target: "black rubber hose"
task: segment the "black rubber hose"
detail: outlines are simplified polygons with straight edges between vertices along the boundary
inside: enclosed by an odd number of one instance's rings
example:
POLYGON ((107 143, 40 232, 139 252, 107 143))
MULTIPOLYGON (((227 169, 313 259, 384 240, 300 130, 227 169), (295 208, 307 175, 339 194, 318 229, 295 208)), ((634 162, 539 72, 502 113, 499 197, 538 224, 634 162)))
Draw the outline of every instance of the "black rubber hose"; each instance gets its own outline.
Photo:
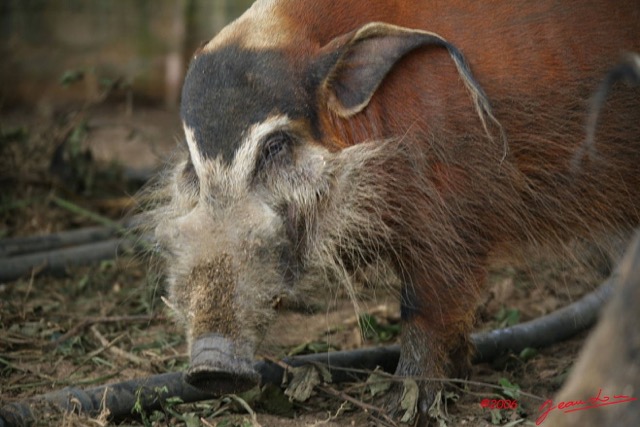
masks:
POLYGON ((0 258, 4 258, 64 248, 72 246, 98 242, 117 236, 117 229, 110 227, 97 226, 71 230, 63 231, 46 235, 42 235, 10 238, 0 240, 0 258))
POLYGON ((600 310, 604 304, 611 296, 616 272, 608 279, 595 290, 573 303, 550 314, 510 327, 472 335, 472 340, 476 349, 474 362, 479 363, 487 362, 508 351, 518 353, 527 347, 540 348, 565 340, 595 324, 600 310))
MULTIPOLYGON (((132 414, 133 407, 137 403, 146 411, 156 410, 164 399, 178 396, 186 403, 215 398, 217 393, 204 392, 189 385, 183 379, 183 373, 168 373, 89 389, 67 388, 3 406, 0 410, 0 427, 17 427, 28 426, 52 413, 74 411, 96 416, 106 406, 114 420, 122 419, 132 414)), ((477 350, 474 363, 487 362, 508 351, 518 352, 527 347, 543 347, 562 340, 582 331, 595 323, 599 311, 612 292, 614 276, 601 285, 598 289, 568 306, 546 316, 511 327, 472 335, 472 340, 477 350)), ((393 372, 399 360, 400 350, 399 345, 292 357, 282 360, 287 365, 298 366, 313 362, 328 365, 334 383, 350 381, 364 376, 349 372, 346 368, 371 371, 379 366, 388 372, 393 372)), ((260 373, 262 383, 280 385, 284 374, 283 368, 278 364, 266 361, 256 362, 255 368, 260 373)))
POLYGON ((109 259, 115 258, 119 249, 122 249, 128 245, 124 239, 113 238, 95 243, 74 246, 67 248, 29 254, 0 259, 0 282, 5 282, 14 280, 31 273, 36 272, 40 273, 45 272, 56 274, 64 273, 69 266, 76 265, 82 265, 109 259))

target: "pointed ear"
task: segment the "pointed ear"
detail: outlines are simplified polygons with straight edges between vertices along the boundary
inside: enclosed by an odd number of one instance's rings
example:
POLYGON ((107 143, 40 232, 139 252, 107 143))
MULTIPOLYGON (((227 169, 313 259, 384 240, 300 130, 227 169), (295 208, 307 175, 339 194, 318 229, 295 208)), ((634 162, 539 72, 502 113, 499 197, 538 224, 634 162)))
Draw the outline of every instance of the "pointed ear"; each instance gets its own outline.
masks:
POLYGON ((447 49, 462 79, 472 95, 481 116, 487 113, 491 118, 489 104, 483 91, 473 77, 461 52, 453 45, 437 34, 383 23, 374 22, 365 25, 349 35, 339 37, 326 46, 326 50, 337 50, 334 54, 338 58, 324 80, 321 89, 330 109, 342 117, 349 117, 364 109, 387 74, 402 57, 418 47, 430 45, 440 46, 447 49))

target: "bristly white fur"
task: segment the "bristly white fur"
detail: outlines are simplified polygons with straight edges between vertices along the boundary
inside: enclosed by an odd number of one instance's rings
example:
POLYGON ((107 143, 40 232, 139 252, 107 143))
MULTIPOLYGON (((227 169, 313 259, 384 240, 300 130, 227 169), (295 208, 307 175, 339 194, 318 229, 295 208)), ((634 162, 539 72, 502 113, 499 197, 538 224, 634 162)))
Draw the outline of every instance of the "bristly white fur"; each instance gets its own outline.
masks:
MULTIPOLYGON (((211 220, 204 221, 203 215, 213 218, 229 217, 219 210, 231 209, 246 212, 249 217, 234 224, 226 223, 227 228, 253 227, 261 221, 262 210, 251 208, 257 197, 267 197, 260 203, 275 204, 282 202, 289 204, 304 221, 303 271, 292 291, 283 289, 279 292, 294 297, 304 297, 309 293, 325 293, 321 290, 330 283, 343 285, 358 310, 358 293, 353 282, 353 266, 345 266, 342 252, 354 258, 354 266, 377 265, 384 261, 376 259, 371 262, 364 253, 359 253, 363 242, 368 247, 389 248, 389 229, 380 216, 385 197, 376 191, 375 177, 366 171, 375 170, 389 153, 387 144, 378 142, 360 145, 334 154, 315 144, 302 144, 298 149, 293 177, 269 177, 269 191, 262 195, 250 194, 250 176, 255 166, 261 140, 271 132, 287 127, 289 120, 284 116, 276 116, 256 125, 248 130, 231 166, 225 166, 217 159, 201 160, 192 132, 185 128, 190 155, 200 181, 199 188, 195 188, 181 175, 187 160, 178 160, 162 186, 154 194, 163 196, 154 209, 148 213, 149 225, 155 226, 159 238, 169 246, 175 245, 178 231, 186 221, 198 221, 198 233, 193 233, 194 241, 176 246, 167 266, 170 288, 190 286, 182 282, 201 259, 207 259, 190 252, 230 251, 242 249, 227 247, 228 237, 220 236, 218 242, 210 229, 211 220), (202 206, 210 198, 215 199, 221 195, 235 202, 202 206), (259 216, 249 220, 252 211, 259 216), (194 216, 195 208, 201 213, 194 216), (199 235, 202 241, 195 241, 199 235), (246 204, 247 209, 238 205, 246 204)), ((277 265, 264 265, 256 284, 263 283, 265 278, 278 282, 266 285, 270 288, 284 287, 284 283, 268 271, 277 269, 277 265)), ((171 303, 185 323, 189 316, 184 311, 183 302, 172 296, 171 303)), ((283 235, 268 236, 268 232, 262 237, 275 243, 284 239, 283 235)), ((256 315, 269 307, 252 307, 256 315)), ((274 233, 282 233, 283 227, 272 226, 274 233)), ((237 263, 238 268, 250 268, 237 263)), ((236 254, 242 259, 246 254, 236 254)), ((263 292, 256 287, 255 292, 263 292)))
MULTIPOLYGON (((189 245, 182 246, 169 265, 170 288, 190 285, 177 283, 185 279, 201 257, 189 252, 232 252, 242 247, 228 247, 229 238, 211 233, 212 222, 204 217, 227 218, 221 232, 242 235, 244 231, 232 230, 253 227, 262 221, 262 211, 251 208, 259 197, 267 197, 260 203, 275 204, 285 201, 304 221, 304 244, 300 247, 303 271, 291 290, 286 289, 281 277, 269 272, 277 270, 277 265, 259 265, 260 277, 256 277, 254 291, 276 293, 295 298, 324 291, 327 286, 343 286, 353 303, 355 310, 359 312, 358 293, 353 274, 355 270, 369 266, 377 268, 413 255, 397 251, 408 248, 407 236, 399 236, 384 219, 390 193, 401 193, 408 184, 397 177, 384 172, 390 162, 414 171, 410 176, 410 187, 416 189, 408 200, 401 199, 405 210, 422 209, 424 202, 438 197, 421 177, 423 165, 412 144, 401 141, 371 141, 333 153, 315 144, 303 143, 298 149, 295 170, 286 177, 269 177, 268 192, 250 194, 248 175, 255 164, 255 142, 279 127, 287 124, 286 118, 280 116, 253 127, 230 167, 223 167, 219 161, 207 161, 198 175, 203 177, 199 195, 195 195, 179 173, 184 164, 178 161, 175 172, 169 176, 170 198, 150 216, 160 229, 175 229, 199 203, 205 203, 208 197, 215 199, 222 193, 235 202, 211 205, 200 210, 198 229, 189 245), (222 210, 252 212, 247 219, 238 218, 235 224, 222 210), (266 284, 265 277, 275 282, 266 284), (215 191, 209 195, 202 191, 215 191)), ((460 246, 452 225, 445 230, 429 229, 416 230, 412 222, 401 226, 418 234, 415 238, 428 244, 433 239, 447 242, 443 247, 451 259, 436 257, 422 261, 426 266, 435 262, 434 269, 443 270, 437 262, 452 262, 451 257, 464 256, 455 252, 460 246)), ((267 231, 260 238, 271 239, 273 251, 286 236, 280 235, 286 227, 269 226, 274 229, 270 237, 267 231)), ((251 307, 255 317, 271 307, 251 307)), ((238 262, 236 266, 240 269, 257 267, 238 262)), ((247 254, 237 253, 235 257, 244 259, 247 254)), ((180 301, 173 301, 180 311, 180 301)), ((263 220, 270 224, 271 215, 263 220)), ((440 209, 435 202, 431 208, 440 209)), ((173 239, 170 234, 163 239, 173 239)), ((449 212, 442 212, 444 218, 449 212)))

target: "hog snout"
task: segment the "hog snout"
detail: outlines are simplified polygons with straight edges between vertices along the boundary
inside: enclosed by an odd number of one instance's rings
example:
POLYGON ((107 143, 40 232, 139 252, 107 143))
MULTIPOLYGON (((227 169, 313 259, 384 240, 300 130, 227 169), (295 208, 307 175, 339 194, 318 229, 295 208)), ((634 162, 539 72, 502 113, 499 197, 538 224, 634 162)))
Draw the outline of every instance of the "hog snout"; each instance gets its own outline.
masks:
POLYGON ((253 328, 242 324, 244 319, 248 316, 236 297, 237 278, 229 256, 221 256, 211 260, 207 263, 193 269, 187 281, 190 304, 188 308, 189 330, 191 338, 191 363, 186 375, 186 381, 193 386, 219 394, 236 393, 244 391, 258 384, 259 376, 253 369, 253 358, 255 347, 254 339, 251 339, 253 328))
POLYGON ((199 337, 193 343, 191 349, 191 364, 185 375, 186 382, 198 388, 220 394, 238 393, 248 390, 259 383, 260 377, 253 367, 253 360, 242 355, 234 342, 218 334, 208 334, 199 337))
POLYGON ((163 238, 175 255, 166 257, 169 270, 169 302, 185 325, 190 348, 191 362, 184 379, 192 386, 218 394, 243 392, 259 383, 259 376, 253 368, 253 357, 274 314, 274 303, 285 291, 280 271, 281 251, 278 243, 282 240, 275 233, 282 229, 274 215, 260 204, 249 202, 230 206, 226 212, 199 205, 188 214, 157 227, 157 238, 163 238))

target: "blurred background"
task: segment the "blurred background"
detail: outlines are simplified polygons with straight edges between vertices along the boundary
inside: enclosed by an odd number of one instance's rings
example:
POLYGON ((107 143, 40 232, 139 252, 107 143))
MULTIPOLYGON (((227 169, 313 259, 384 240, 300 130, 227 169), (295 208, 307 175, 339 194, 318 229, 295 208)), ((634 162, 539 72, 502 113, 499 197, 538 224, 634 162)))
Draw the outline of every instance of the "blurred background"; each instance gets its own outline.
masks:
POLYGON ((182 82, 193 52, 251 5, 252 0, 1 0, 0 6, 0 163, 0 238, 56 231, 81 224, 64 220, 55 222, 57 208, 46 199, 52 194, 98 210, 102 214, 116 218, 131 207, 132 199, 118 196, 135 194, 141 185, 166 161, 182 134, 178 111, 182 82), (110 210, 93 202, 109 199, 110 210))
POLYGON ((192 52, 203 42, 209 39, 227 23, 237 17, 251 4, 250 0, 4 0, 0 4, 0 52, 3 59, 0 71, 0 99, 4 108, 19 105, 36 106, 41 109, 56 108, 73 102, 95 100, 106 85, 116 82, 128 91, 135 102, 141 102, 173 108, 177 106, 182 78, 192 52), (82 78, 84 84, 70 84, 82 78))

